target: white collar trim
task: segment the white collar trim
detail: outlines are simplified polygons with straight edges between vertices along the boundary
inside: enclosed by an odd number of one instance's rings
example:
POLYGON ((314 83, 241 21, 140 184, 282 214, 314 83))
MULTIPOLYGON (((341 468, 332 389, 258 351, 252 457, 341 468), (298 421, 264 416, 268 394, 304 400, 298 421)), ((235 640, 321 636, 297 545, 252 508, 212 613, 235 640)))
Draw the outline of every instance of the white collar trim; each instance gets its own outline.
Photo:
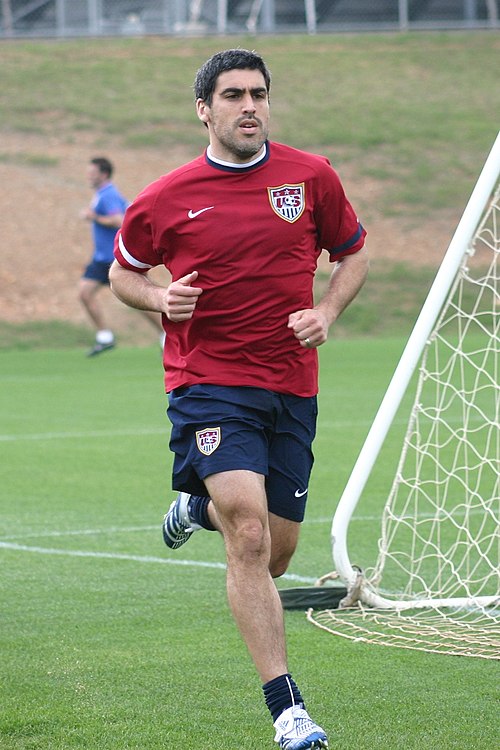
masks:
POLYGON ((213 155, 212 150, 210 144, 207 148, 207 155, 210 160, 222 166, 234 168, 239 169, 244 169, 253 166, 261 161, 266 157, 267 151, 267 143, 265 143, 262 148, 260 154, 256 157, 252 161, 243 163, 235 163, 222 160, 217 158, 213 155))

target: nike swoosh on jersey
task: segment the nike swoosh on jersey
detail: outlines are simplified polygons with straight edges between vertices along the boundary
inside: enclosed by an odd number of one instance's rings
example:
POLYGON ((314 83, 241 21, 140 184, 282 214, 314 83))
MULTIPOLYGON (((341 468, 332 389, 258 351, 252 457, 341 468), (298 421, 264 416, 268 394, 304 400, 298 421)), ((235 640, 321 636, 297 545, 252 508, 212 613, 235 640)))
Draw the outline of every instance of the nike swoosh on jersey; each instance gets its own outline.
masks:
POLYGON ((302 491, 298 490, 295 491, 295 497, 298 498, 302 497, 303 496, 308 492, 308 488, 306 488, 306 489, 302 491))
POLYGON ((216 206, 210 206, 201 209, 197 211, 193 211, 191 208, 188 212, 188 218, 192 219, 196 217, 206 211, 213 209, 216 206))

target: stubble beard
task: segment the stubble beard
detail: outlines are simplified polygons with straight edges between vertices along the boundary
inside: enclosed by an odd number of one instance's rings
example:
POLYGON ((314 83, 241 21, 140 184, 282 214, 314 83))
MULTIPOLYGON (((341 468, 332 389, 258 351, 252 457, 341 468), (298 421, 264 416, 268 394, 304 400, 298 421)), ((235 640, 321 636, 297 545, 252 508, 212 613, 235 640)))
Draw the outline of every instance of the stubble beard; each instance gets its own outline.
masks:
POLYGON ((215 132, 220 143, 224 149, 234 156, 236 160, 241 161, 251 160, 254 156, 258 154, 268 137, 268 130, 260 122, 260 134, 251 139, 246 140, 244 137, 233 131, 215 132))

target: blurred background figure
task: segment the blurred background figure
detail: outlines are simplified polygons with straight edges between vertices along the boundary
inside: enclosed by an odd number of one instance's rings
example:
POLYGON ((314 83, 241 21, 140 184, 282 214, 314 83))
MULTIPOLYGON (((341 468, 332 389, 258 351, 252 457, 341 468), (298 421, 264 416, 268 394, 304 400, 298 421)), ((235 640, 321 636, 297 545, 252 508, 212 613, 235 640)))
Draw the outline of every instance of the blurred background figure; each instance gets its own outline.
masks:
MULTIPOLYGON (((115 235, 122 223, 128 202, 112 182, 113 165, 106 157, 95 157, 90 160, 87 169, 87 177, 89 185, 94 191, 94 195, 89 206, 81 211, 81 218, 92 223, 93 255, 79 282, 79 298, 96 330, 95 341, 87 356, 94 356, 113 348, 116 343, 114 332, 108 325, 97 295, 103 287, 109 287, 108 271, 114 258, 113 251, 115 235)), ((142 311, 160 333, 160 342, 163 346, 164 336, 160 315, 149 311, 142 311)))

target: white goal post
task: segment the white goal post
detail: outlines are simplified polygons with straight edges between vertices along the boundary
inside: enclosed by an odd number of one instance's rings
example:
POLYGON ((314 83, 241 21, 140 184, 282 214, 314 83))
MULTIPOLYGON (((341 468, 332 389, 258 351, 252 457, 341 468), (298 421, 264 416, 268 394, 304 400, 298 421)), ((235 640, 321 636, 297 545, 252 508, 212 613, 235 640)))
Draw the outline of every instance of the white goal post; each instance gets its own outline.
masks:
MULTIPOLYGON (((355 464, 333 518, 331 537, 334 568, 347 587, 348 595, 339 608, 360 607, 366 609, 390 610, 400 612, 446 608, 467 611, 466 620, 476 608, 493 607, 497 657, 500 653, 500 575, 498 558, 500 546, 499 445, 500 363, 500 294, 498 283, 500 260, 500 132, 478 179, 355 464), (379 559, 370 577, 351 563, 347 546, 349 523, 377 459, 391 425, 419 362, 420 366, 416 400, 413 407, 394 484, 383 512, 379 559), (388 549, 394 569, 404 577, 407 573, 418 585, 380 587, 388 549), (468 269, 477 245, 481 245, 481 258, 484 268, 476 278, 468 269), (440 558, 438 573, 429 563, 429 558, 440 558), (397 533, 402 548, 389 549, 397 533), (449 534, 440 529, 444 519, 452 530, 449 534), (410 462, 411 482, 402 475, 410 462), (425 400, 431 387, 433 403, 425 400), (428 502, 433 512, 424 513, 428 502), (418 555, 418 563, 411 559, 412 554, 418 555), (430 569, 431 584, 425 579, 430 569)), ((312 621, 330 631, 331 627, 310 614, 312 621)))

